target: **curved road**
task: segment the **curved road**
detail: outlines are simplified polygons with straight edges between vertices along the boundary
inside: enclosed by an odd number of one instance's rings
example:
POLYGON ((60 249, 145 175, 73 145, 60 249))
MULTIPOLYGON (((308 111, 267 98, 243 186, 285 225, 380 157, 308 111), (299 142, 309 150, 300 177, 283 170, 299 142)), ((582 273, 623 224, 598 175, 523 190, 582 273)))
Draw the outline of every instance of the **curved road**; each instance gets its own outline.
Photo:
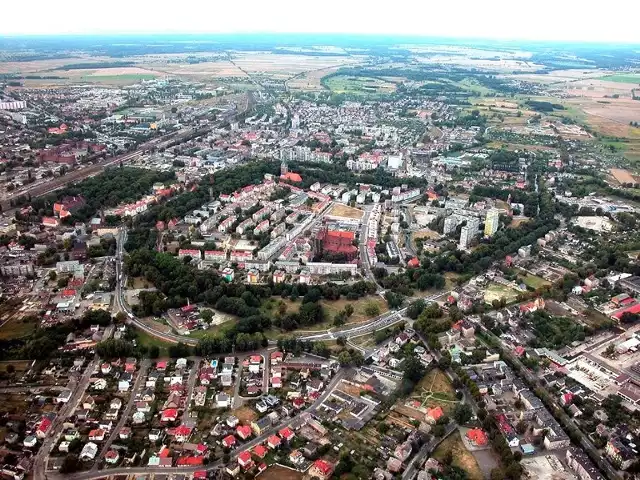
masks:
MULTIPOLYGON (((124 296, 124 283, 125 278, 123 270, 124 252, 124 246, 127 234, 126 229, 121 229, 120 238, 118 245, 116 267, 116 276, 117 280, 115 301, 116 312, 121 311, 127 314, 129 323, 157 338, 170 343, 182 343, 193 346, 198 344, 198 340, 188 336, 162 332, 145 323, 134 315, 124 296)), ((361 323, 339 330, 330 330, 297 337, 300 341, 330 341, 342 336, 346 338, 363 335, 384 328, 401 321, 408 308, 398 310, 385 313, 365 323, 361 323)), ((437 293, 422 298, 426 301, 433 301, 443 293, 437 293)), ((270 345, 277 344, 272 339, 270 345)))

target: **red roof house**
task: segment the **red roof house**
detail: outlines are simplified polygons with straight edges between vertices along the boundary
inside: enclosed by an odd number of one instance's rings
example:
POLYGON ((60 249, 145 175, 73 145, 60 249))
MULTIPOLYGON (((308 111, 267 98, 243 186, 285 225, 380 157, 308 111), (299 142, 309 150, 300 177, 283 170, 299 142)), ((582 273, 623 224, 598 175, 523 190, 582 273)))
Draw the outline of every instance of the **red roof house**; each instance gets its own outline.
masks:
POLYGON ((251 437, 252 433, 252 430, 250 426, 244 425, 242 426, 238 426, 236 430, 237 434, 241 439, 245 440, 251 437))
POLYGON ((176 420, 178 416, 178 410, 176 409, 166 409, 162 412, 161 417, 161 421, 164 422, 171 422, 176 420))
POLYGON ((238 456, 238 463, 241 467, 246 468, 248 468, 252 466, 253 462, 251 458, 251 454, 248 450, 241 452, 238 456))
POLYGON ((267 442, 268 447, 272 449, 275 449, 279 447, 281 443, 281 438, 275 435, 272 435, 268 437, 267 442))
POLYGON ((309 471, 309 475, 324 479, 329 478, 333 472, 334 466, 330 463, 321 459, 317 459, 313 464, 309 471))
POLYGON ((483 446, 487 444, 487 436, 480 428, 476 428, 468 431, 466 436, 471 442, 477 446, 483 446))
POLYGON ((223 446, 227 448, 229 448, 233 447, 236 443, 237 442, 236 438, 232 435, 229 435, 223 439, 222 442, 223 446))
POLYGON ((279 431, 279 435, 286 441, 289 441, 295 437, 295 433, 288 427, 285 427, 279 431))
POLYGON ((260 458, 264 458, 268 452, 267 448, 261 445, 257 445, 253 450, 253 454, 260 458))

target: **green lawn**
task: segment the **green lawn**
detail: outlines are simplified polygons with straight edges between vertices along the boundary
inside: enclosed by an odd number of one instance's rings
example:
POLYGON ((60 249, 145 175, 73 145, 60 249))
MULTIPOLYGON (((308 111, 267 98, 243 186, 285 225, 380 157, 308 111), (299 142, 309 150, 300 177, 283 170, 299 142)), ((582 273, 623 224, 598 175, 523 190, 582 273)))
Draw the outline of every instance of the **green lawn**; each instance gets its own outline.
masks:
POLYGON ((551 282, 537 276, 531 275, 527 275, 523 280, 524 284, 531 288, 536 289, 547 286, 551 286, 551 282))
POLYGON ((613 75, 609 75, 600 77, 601 80, 610 81, 621 83, 627 83, 640 84, 640 74, 615 74, 613 75))
POLYGON ((491 304, 495 300, 500 300, 504 298, 507 304, 517 301, 518 292, 501 284, 493 283, 488 286, 485 292, 484 298, 486 303, 491 304))
MULTIPOLYGON (((274 328, 263 333, 270 339, 276 339, 280 337, 291 336, 295 336, 297 332, 326 330, 334 327, 333 322, 335 315, 344 309, 347 304, 351 304, 354 309, 353 315, 347 319, 347 324, 360 323, 368 320, 373 317, 366 313, 367 306, 371 304, 377 305, 380 314, 386 313, 389 309, 385 300, 375 294, 351 301, 343 298, 335 301, 319 300, 324 310, 324 322, 302 328, 289 332, 282 332, 274 328)), ((287 307, 285 314, 295 313, 300 309, 302 299, 298 299, 296 302, 278 297, 273 297, 261 307, 265 315, 274 317, 278 311, 278 304, 281 300, 287 307)))
POLYGON ((0 340, 9 339, 21 338, 29 336, 38 326, 38 316, 29 316, 23 317, 16 315, 0 327, 0 340), (29 321, 35 318, 35 322, 29 321))
POLYGON ((161 340, 141 330, 137 330, 137 334, 136 339, 137 345, 142 346, 146 346, 148 349, 152 346, 157 346, 159 349, 159 354, 161 357, 168 356, 168 349, 172 344, 161 340))

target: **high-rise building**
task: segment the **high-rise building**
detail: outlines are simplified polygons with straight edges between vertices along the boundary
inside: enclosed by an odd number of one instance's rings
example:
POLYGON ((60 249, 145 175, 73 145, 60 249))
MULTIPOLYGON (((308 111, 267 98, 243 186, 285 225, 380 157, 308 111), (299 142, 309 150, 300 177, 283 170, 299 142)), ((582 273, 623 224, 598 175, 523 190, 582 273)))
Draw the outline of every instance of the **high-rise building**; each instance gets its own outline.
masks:
POLYGON ((476 217, 468 217, 466 225, 462 227, 461 232, 460 239, 458 247, 459 250, 466 250, 468 247, 471 241, 478 232, 479 226, 479 219, 476 217))
POLYGON ((499 224, 499 211, 496 209, 490 209, 487 214, 485 222, 484 235, 490 237, 494 235, 497 232, 499 224))

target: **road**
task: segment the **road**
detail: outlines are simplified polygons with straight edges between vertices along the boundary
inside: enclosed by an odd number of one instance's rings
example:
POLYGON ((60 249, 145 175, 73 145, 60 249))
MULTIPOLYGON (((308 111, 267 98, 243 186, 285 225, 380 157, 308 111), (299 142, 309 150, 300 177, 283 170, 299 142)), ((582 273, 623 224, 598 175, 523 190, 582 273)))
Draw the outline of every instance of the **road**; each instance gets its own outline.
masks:
MULTIPOLYGON (((47 478, 50 480, 92 480, 109 476, 145 474, 156 473, 173 474, 190 474, 196 471, 210 471, 218 469, 222 464, 222 460, 218 460, 206 466, 190 467, 174 467, 170 469, 157 467, 148 467, 148 466, 129 468, 118 468, 99 471, 87 471, 63 476, 54 472, 48 473, 47 478)), ((260 435, 234 449, 231 454, 231 459, 235 460, 240 453, 265 442, 268 437, 279 430, 287 426, 292 427, 301 423, 300 415, 286 420, 270 428, 260 435)), ((345 369, 341 369, 336 374, 323 393, 305 412, 313 414, 320 406, 346 374, 345 369)), ((43 476, 37 476, 33 478, 46 478, 43 476)))
POLYGON ((182 422, 185 423, 189 420, 189 412, 195 386, 196 382, 198 378, 198 374, 200 363, 199 359, 195 361, 194 360, 194 364, 189 373, 186 391, 186 401, 184 410, 182 418, 182 422))
POLYGON ((97 459, 93 466, 92 470, 98 470, 99 459, 103 459, 114 441, 119 437, 119 432, 125 425, 135 404, 137 395, 139 393, 147 375, 147 371, 151 363, 149 359, 144 359, 140 364, 136 380, 131 390, 130 397, 125 408, 121 413, 118 421, 116 425, 112 430, 108 438, 104 444, 97 459))
POLYGON ((426 459, 426 457, 436 449, 438 445, 454 432, 458 432, 458 427, 456 423, 452 421, 447 426, 445 429, 445 434, 441 437, 437 438, 433 437, 428 443, 424 444, 417 454, 413 458, 409 463, 402 475, 402 480, 411 480, 416 476, 417 472, 420 468, 420 466, 426 459))
MULTIPOLYGON (((124 246, 127 236, 126 229, 122 228, 116 256, 116 299, 114 303, 114 315, 120 311, 127 314, 129 323, 157 338, 170 343, 176 343, 180 342, 192 346, 197 345, 198 340, 191 337, 159 331, 146 324, 134 315, 124 296, 126 280, 123 267, 124 257, 124 246)), ((404 308, 395 312, 387 312, 365 323, 360 323, 356 325, 338 330, 329 330, 308 335, 301 335, 297 338, 302 341, 331 341, 340 336, 349 337, 367 334, 396 323, 402 321, 407 309, 404 308)), ((441 296, 442 292, 423 297, 426 302, 432 301, 441 296)), ((270 341, 270 345, 274 345, 276 341, 270 341)))
POLYGON ((479 322, 474 324, 487 336, 491 338, 500 345, 501 355, 508 359, 531 386, 536 386, 544 390, 551 402, 554 411, 550 411, 559 422, 565 431, 568 425, 577 432, 580 440, 580 445, 589 455, 589 456, 605 475, 609 480, 619 480, 621 477, 618 472, 613 466, 599 451, 585 434, 581 430, 577 423, 565 413, 561 406, 556 401, 554 396, 538 383, 538 377, 533 374, 529 369, 524 366, 516 356, 512 355, 510 347, 504 343, 502 339, 496 336, 479 322))
POLYGON ((70 381, 70 387, 73 393, 68 402, 61 408, 52 424, 51 429, 48 435, 44 440, 34 459, 33 474, 33 478, 41 479, 45 477, 46 465, 49 454, 52 448, 56 443, 61 433, 64 422, 69 415, 74 412, 84 395, 94 371, 99 366, 99 359, 96 358, 88 364, 80 380, 74 386, 70 381))

